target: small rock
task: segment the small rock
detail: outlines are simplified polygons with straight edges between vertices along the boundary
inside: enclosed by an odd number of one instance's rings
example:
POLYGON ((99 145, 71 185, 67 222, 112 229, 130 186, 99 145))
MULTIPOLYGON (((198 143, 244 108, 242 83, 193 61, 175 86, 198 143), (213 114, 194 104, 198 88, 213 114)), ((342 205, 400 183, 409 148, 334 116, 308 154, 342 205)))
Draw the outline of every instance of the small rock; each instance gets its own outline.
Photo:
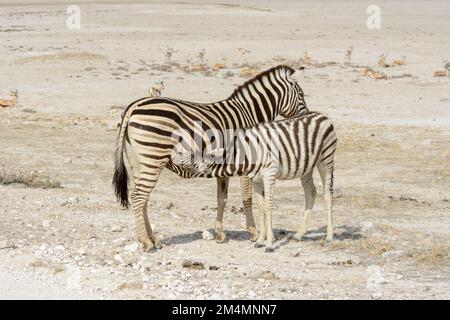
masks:
POLYGON ((205 230, 204 232, 203 230, 202 237, 205 240, 212 240, 214 239, 214 235, 208 230, 205 230))
POLYGON ((258 277, 258 278, 267 279, 265 280, 270 280, 277 279, 276 275, 273 272, 269 271, 263 271, 263 273, 262 271, 258 277))
POLYGON ((126 289, 137 290, 143 289, 144 285, 142 282, 138 282, 137 281, 133 282, 123 282, 118 285, 115 289, 116 290, 122 290, 126 289))
POLYGON ((383 258, 397 258, 402 256, 406 253, 402 250, 391 250, 382 254, 383 258))
POLYGON ((131 252, 135 252, 139 249, 139 245, 135 242, 134 243, 127 245, 124 247, 124 250, 131 253, 131 252))
POLYGON ((382 297, 382 293, 380 292, 376 292, 372 294, 372 298, 375 299, 380 299, 382 297))
POLYGON ((360 227, 363 232, 373 231, 375 228, 374 224, 372 222, 364 221, 359 224, 360 227))
POLYGON ((182 262, 182 267, 184 268, 188 268, 197 270, 201 270, 204 269, 204 264, 200 262, 198 262, 192 261, 187 259, 182 262))
POLYGON ((170 209, 174 207, 174 204, 170 202, 165 206, 166 209, 170 209))
POLYGON ((25 108, 21 110, 24 112, 27 113, 36 113, 37 111, 31 108, 25 108))
POLYGON ((118 254, 117 253, 114 257, 114 261, 115 260, 118 262, 123 263, 124 261, 122 257, 118 254))
POLYGON ((49 228, 50 226, 50 220, 45 220, 42 222, 42 226, 45 228, 49 228))
POLYGON ((209 265, 209 270, 216 271, 220 269, 220 267, 211 265, 210 267, 209 265))
POLYGON ((121 232, 122 230, 122 226, 118 225, 113 226, 111 228, 111 232, 121 232))
POLYGON ((12 241, 8 240, 3 240, 1 241, 0 242, 0 250, 5 249, 12 248, 16 248, 15 244, 12 241))

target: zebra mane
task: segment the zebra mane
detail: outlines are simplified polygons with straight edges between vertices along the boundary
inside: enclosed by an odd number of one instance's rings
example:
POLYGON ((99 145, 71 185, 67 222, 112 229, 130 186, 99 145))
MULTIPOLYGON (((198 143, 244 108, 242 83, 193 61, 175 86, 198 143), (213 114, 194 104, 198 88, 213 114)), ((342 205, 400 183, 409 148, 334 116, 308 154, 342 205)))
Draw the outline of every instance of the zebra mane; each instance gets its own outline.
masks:
POLYGON ((278 65, 260 73, 252 78, 248 80, 243 84, 237 87, 229 97, 228 99, 236 98, 238 95, 249 89, 249 85, 260 81, 269 75, 272 74, 276 73, 278 71, 282 72, 283 71, 287 74, 285 75, 290 75, 295 72, 295 70, 289 66, 285 65, 278 65))

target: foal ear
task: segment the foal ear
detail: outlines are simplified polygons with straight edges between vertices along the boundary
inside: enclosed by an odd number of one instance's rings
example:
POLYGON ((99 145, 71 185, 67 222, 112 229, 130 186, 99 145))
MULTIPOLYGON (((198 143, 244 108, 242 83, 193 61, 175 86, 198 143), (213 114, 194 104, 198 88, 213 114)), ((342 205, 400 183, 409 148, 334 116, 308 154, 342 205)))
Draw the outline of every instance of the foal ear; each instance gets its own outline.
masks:
POLYGON ((298 82, 302 79, 303 79, 304 73, 304 67, 301 67, 292 74, 289 77, 291 81, 298 82))

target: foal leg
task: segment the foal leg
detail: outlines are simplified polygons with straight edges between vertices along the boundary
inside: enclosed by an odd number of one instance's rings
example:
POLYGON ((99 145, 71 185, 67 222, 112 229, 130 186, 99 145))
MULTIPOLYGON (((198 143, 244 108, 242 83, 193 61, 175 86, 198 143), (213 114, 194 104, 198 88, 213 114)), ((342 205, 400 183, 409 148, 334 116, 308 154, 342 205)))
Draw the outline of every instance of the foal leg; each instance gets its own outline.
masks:
POLYGON ((264 208, 264 186, 262 181, 253 181, 253 186, 255 191, 257 208, 260 213, 260 232, 257 240, 255 244, 255 248, 260 248, 264 246, 264 240, 265 242, 267 232, 266 227, 266 222, 264 208))
POLYGON ((225 241, 226 237, 225 233, 223 231, 223 214, 224 210, 227 200, 228 193, 229 177, 217 177, 217 205, 218 203, 216 222, 215 228, 216 236, 216 242, 221 243, 225 241))
POLYGON ((256 227, 254 217, 252 211, 252 183, 250 178, 243 176, 240 179, 241 195, 243 202, 244 210, 246 217, 246 225, 247 229, 250 234, 250 239, 252 242, 256 241, 258 237, 258 233, 256 227))
POLYGON ((334 231, 332 215, 332 202, 333 186, 334 178, 333 173, 334 169, 333 167, 333 163, 332 163, 325 166, 321 164, 318 165, 318 167, 324 189, 324 199, 326 203, 327 217, 327 232, 326 241, 333 241, 334 235, 334 231))
POLYGON ((274 237, 272 223, 273 199, 275 183, 275 176, 265 176, 264 179, 264 206, 265 224, 267 236, 267 240, 265 252, 272 252, 275 250, 274 241, 274 237))
POLYGON ((310 215, 312 211, 314 204, 317 192, 314 184, 312 171, 301 178, 301 182, 304 190, 305 196, 305 210, 303 219, 297 233, 294 235, 294 239, 300 241, 306 233, 308 229, 310 215))

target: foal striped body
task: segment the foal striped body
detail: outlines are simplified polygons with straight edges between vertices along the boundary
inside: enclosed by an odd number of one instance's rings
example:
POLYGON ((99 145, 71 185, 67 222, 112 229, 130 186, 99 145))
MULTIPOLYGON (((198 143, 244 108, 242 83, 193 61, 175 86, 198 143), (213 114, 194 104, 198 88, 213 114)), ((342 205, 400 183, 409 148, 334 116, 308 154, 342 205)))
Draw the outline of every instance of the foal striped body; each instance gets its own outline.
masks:
MULTIPOLYGON (((295 237, 300 240, 307 231, 309 216, 314 204, 316 193, 312 175, 314 167, 318 168, 324 188, 324 197, 326 202, 328 216, 327 241, 333 240, 332 203, 334 158, 337 142, 336 134, 332 124, 325 115, 315 112, 309 112, 299 116, 280 121, 262 123, 251 128, 236 130, 234 141, 223 149, 214 149, 207 155, 207 159, 200 159, 196 162, 191 162, 191 170, 198 172, 208 177, 244 175, 252 178, 255 191, 257 195, 258 207, 262 210, 260 235, 257 241, 257 246, 262 246, 267 237, 266 251, 273 251, 272 212, 275 179, 286 180, 300 178, 305 191, 306 207, 303 221, 295 237)), ((178 160, 185 163, 189 158, 185 157, 178 160)))
MULTIPOLYGON (((147 215, 147 202, 163 168, 167 168, 185 178, 192 178, 200 175, 188 168, 173 162, 171 156, 175 145, 179 143, 179 137, 174 137, 174 132, 185 132, 184 141, 193 141, 192 149, 201 152, 215 146, 218 142, 208 137, 208 131, 217 132, 252 126, 260 122, 274 120, 278 115, 289 117, 306 110, 303 92, 296 80, 294 70, 286 66, 279 66, 264 72, 237 88, 228 99, 214 103, 204 104, 159 97, 141 99, 131 104, 124 112, 120 128, 116 158, 116 164, 113 182, 117 197, 123 206, 128 207, 128 177, 130 172, 135 183, 130 198, 134 215, 138 241, 142 243, 145 251, 161 246, 154 236, 147 215), (191 137, 200 136, 200 143, 191 137), (125 158, 129 166, 125 168, 125 158)), ((223 210, 225 206, 228 183, 228 177, 218 177, 218 209, 216 223, 216 232, 223 237, 222 226, 223 210)), ((241 184, 248 229, 256 236, 256 230, 251 209, 251 184, 249 178, 241 178, 241 184)))

